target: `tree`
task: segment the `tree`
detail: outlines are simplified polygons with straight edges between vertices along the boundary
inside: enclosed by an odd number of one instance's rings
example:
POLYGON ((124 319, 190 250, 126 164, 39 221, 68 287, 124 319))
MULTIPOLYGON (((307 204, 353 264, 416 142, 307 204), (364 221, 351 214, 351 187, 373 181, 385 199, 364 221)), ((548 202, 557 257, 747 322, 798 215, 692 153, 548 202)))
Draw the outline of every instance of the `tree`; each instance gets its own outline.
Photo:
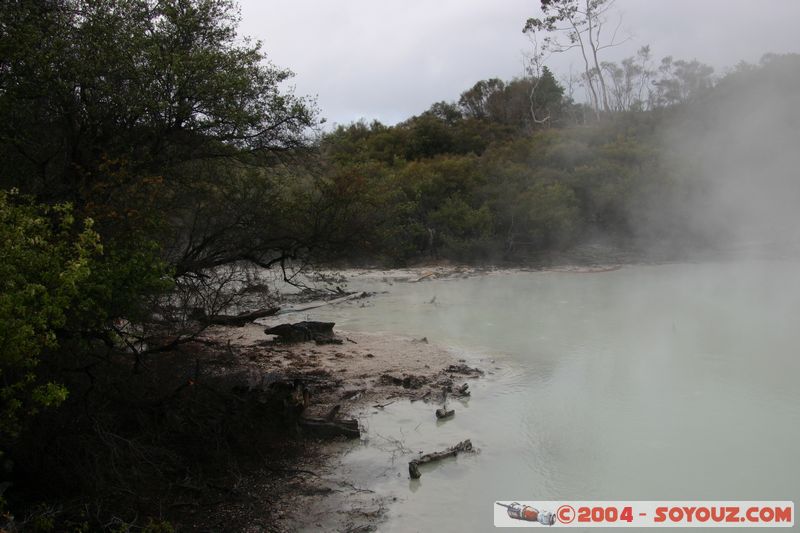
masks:
POLYGON ((684 103, 696 97, 704 91, 713 86, 713 68, 696 60, 689 61, 683 60, 674 60, 672 56, 668 56, 662 59, 659 71, 661 77, 653 82, 657 92, 655 98, 657 105, 666 106, 684 103))
POLYGON ((650 46, 644 46, 638 50, 636 56, 625 58, 618 64, 611 62, 603 62, 602 67, 610 82, 609 96, 612 110, 617 111, 646 110, 652 107, 653 102, 652 87, 652 77, 655 73, 650 66, 650 46))
POLYGON ((510 127, 518 131, 530 131, 553 120, 561 109, 563 90, 547 67, 535 69, 529 68, 526 77, 514 79, 507 82, 497 79, 482 80, 460 95, 459 104, 466 118, 491 122, 510 127))
MULTIPOLYGON (((341 236, 337 217, 350 216, 346 208, 322 198, 332 190, 325 180, 302 169, 290 175, 281 158, 300 157, 308 145, 309 129, 318 123, 313 103, 281 88, 292 72, 269 64, 259 45, 237 35, 238 13, 232 0, 53 0, 45 2, 2 2, 0 10, 0 187, 13 187, 32 196, 27 213, 39 220, 69 208, 69 219, 90 221, 104 248, 93 258, 90 271, 81 270, 80 313, 68 313, 70 302, 60 303, 39 329, 56 338, 47 344, 21 343, 21 349, 31 361, 45 348, 51 358, 69 357, 77 368, 82 357, 108 354, 123 347, 138 367, 141 351, 158 351, 196 334, 206 324, 201 321, 186 327, 190 306, 204 304, 208 313, 220 312, 237 294, 235 273, 243 262, 262 266, 282 263, 328 245, 341 236)), ((26 267, 24 261, 43 262, 37 249, 6 268, 17 284, 37 287, 41 276, 57 276, 62 261, 70 262, 75 233, 43 229, 31 222, 32 237, 49 244, 54 264, 26 267)), ((1 257, 13 259, 14 239, 3 239, 1 257)), ((15 303, 13 308, 37 317, 33 304, 23 309, 15 303)))
POLYGON ((3 53, 3 76, 0 97, 0 142, 7 167, 3 182, 46 197, 69 197, 80 204, 86 201, 102 159, 124 159, 139 173, 163 174, 183 162, 231 155, 235 151, 287 150, 303 144, 306 127, 314 123, 314 112, 308 101, 282 92, 280 86, 292 73, 267 64, 259 43, 239 40, 236 33, 237 17, 232 0, 56 0, 52 2, 4 2, 2 9, 4 28, 0 42, 3 53))
POLYGON ((0 155, 4 162, 0 185, 17 187, 47 203, 71 201, 78 217, 92 217, 106 247, 102 270, 115 280, 114 272, 129 272, 131 279, 109 295, 135 286, 139 275, 149 277, 146 267, 166 260, 162 273, 182 277, 237 261, 249 261, 263 265, 289 258, 316 245, 318 234, 292 234, 284 224, 271 223, 284 213, 275 202, 286 200, 286 188, 263 175, 270 172, 285 179, 285 172, 276 170, 277 154, 298 154, 308 142, 308 129, 318 123, 313 103, 283 90, 282 85, 293 73, 269 64, 259 45, 237 35, 238 14, 233 0, 55 0, 47 2, 6 2, 2 4, 0 103, 0 155), (268 201, 271 209, 252 202, 232 204, 243 196, 268 201), (144 267, 135 277, 128 269, 135 263, 144 267), (211 205, 218 207, 218 216, 207 217, 211 205))
POLYGON ((556 80, 551 71, 546 66, 542 66, 541 70, 535 73, 537 75, 530 80, 531 85, 528 93, 530 117, 533 124, 550 124, 558 119, 563 102, 564 90, 556 80))
POLYGON ((459 105, 466 116, 481 119, 490 117, 493 113, 492 108, 492 100, 495 95, 502 92, 505 86, 504 82, 496 77, 488 80, 482 80, 478 82, 470 89, 462 93, 459 99, 459 105))
POLYGON ((599 58, 600 52, 606 48, 617 46, 623 42, 616 39, 622 20, 612 32, 610 39, 606 41, 602 33, 607 20, 606 16, 615 0, 541 0, 541 7, 544 18, 528 18, 522 32, 536 35, 542 33, 548 34, 543 41, 543 50, 559 53, 576 48, 580 50, 584 65, 584 79, 588 89, 591 102, 598 118, 601 110, 605 112, 610 111, 609 96, 599 58), (566 36, 566 42, 559 39, 559 35, 566 36))

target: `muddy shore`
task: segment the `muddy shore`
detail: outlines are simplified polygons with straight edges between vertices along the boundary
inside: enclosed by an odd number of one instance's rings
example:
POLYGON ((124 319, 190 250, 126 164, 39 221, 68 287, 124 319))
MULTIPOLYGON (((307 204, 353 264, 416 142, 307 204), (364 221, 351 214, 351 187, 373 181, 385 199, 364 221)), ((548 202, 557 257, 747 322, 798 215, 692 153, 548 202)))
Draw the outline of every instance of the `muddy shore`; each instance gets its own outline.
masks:
MULTIPOLYGON (((371 436, 368 428, 370 417, 394 402, 418 401, 430 406, 430 417, 441 406, 443 389, 453 390, 492 370, 493 361, 463 360, 457 352, 430 342, 426 338, 379 333, 356 332, 333 328, 341 344, 318 344, 311 342, 284 344, 264 333, 264 327, 303 320, 309 310, 321 305, 360 305, 344 297, 321 303, 304 301, 289 303, 281 316, 266 318, 242 327, 211 327, 200 341, 212 344, 224 363, 211 366, 209 378, 240 386, 261 387, 266 380, 301 378, 309 387, 311 398, 303 416, 324 417, 337 405, 338 418, 358 418, 362 433, 362 444, 366 446, 371 436)), ((362 477, 360 484, 339 469, 339 459, 352 448, 353 442, 342 438, 322 440, 300 435, 300 452, 287 458, 279 469, 255 470, 241 475, 236 489, 248 495, 247 504, 231 500, 213 508, 207 522, 211 531, 226 525, 228 529, 244 531, 335 531, 364 532, 377 530, 396 495, 375 492, 362 477)), ((504 273, 508 270, 442 266, 429 266, 422 268, 379 270, 372 269, 322 272, 325 283, 347 283, 355 279, 369 279, 381 282, 390 290, 394 283, 418 283, 504 273)), ((554 272, 587 273, 614 271, 621 266, 612 264, 547 269, 554 272)), ((407 462, 420 454, 436 451, 433 442, 428 449, 403 450, 401 461, 407 462)))
MULTIPOLYGON (((264 333, 265 324, 256 323, 241 327, 213 327, 206 332, 201 340, 228 352, 223 363, 209 366, 208 380, 233 386, 259 387, 265 379, 303 379, 308 385, 310 400, 303 416, 324 417, 335 406, 339 406, 339 418, 359 418, 363 440, 370 438, 365 430, 369 415, 396 401, 420 401, 430 404, 431 418, 441 403, 443 389, 454 390, 482 375, 482 370, 469 366, 452 351, 430 343, 424 338, 334 330, 342 344, 280 343, 264 333)), ((207 524, 210 531, 225 524, 237 530, 250 532, 327 531, 374 531, 392 500, 393 495, 377 494, 368 487, 358 486, 337 468, 337 459, 352 443, 343 438, 321 439, 301 435, 300 453, 288 459, 278 470, 252 471, 241 476, 236 491, 249 495, 247 505, 237 501, 221 502, 198 525, 207 524)))

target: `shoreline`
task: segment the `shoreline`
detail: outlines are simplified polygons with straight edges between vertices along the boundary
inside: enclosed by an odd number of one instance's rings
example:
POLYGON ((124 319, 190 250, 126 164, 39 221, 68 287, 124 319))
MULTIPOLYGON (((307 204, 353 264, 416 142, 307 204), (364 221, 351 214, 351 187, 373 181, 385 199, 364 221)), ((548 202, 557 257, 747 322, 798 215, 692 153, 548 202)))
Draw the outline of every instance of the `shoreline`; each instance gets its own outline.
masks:
MULTIPOLYGON (((440 379, 450 364, 480 364, 490 375, 489 366, 478 362, 479 357, 467 357, 468 361, 459 361, 459 356, 451 350, 407 336, 381 333, 358 333, 334 329, 343 340, 343 344, 317 346, 313 342, 294 345, 275 345, 267 343, 262 324, 251 324, 243 328, 223 328, 209 332, 215 335, 225 332, 221 340, 234 346, 255 349, 275 347, 278 353, 269 361, 269 368, 323 370, 340 379, 341 384, 335 391, 356 393, 358 397, 344 398, 329 391, 317 397, 308 414, 322 417, 333 404, 342 403, 342 412, 365 421, 386 403, 395 400, 424 400, 425 392, 440 390, 440 379), (422 375, 427 381, 418 388, 404 387, 400 384, 379 382, 382 373, 402 378, 403 374, 422 375)), ((339 459, 353 448, 346 443, 314 442, 304 468, 309 471, 295 477, 291 485, 284 489, 277 504, 278 519, 261 529, 242 529, 246 531, 310 531, 329 530, 359 532, 375 531, 387 516, 395 497, 390 493, 378 491, 361 477, 361 485, 338 470, 339 459)), ((338 272, 345 283, 365 278, 390 290, 394 283, 424 283, 434 280, 444 281, 517 272, 531 272, 523 269, 482 269, 459 267, 436 266, 386 270, 368 269, 351 269, 338 272)), ((562 274, 612 272, 632 265, 623 264, 588 267, 565 267, 534 271, 545 273, 552 272, 562 274)), ((301 315, 288 313, 284 316, 268 318, 270 325, 279 322, 302 320, 301 315)), ((400 454, 403 463, 420 450, 418 441, 415 450, 402 449, 400 454)), ((434 409, 438 406, 436 398, 428 398, 432 403, 426 410, 432 418, 434 409)), ((423 450, 427 453, 441 448, 441 442, 423 450)), ((336 321, 336 311, 327 314, 336 321)), ((395 446, 394 442, 387 442, 386 446, 395 446)), ((336 306, 342 302, 329 302, 336 306)))
MULTIPOLYGON (((401 333, 414 331, 414 325, 390 333, 371 330, 382 327, 373 320, 369 333, 334 329, 342 344, 276 343, 264 332, 265 327, 317 317, 348 324, 349 306, 372 307, 365 299, 392 292, 407 283, 438 283, 530 271, 509 269, 437 266, 387 270, 353 269, 307 277, 310 286, 293 286, 294 291, 278 292, 281 311, 242 325, 213 325, 169 350, 142 358, 139 372, 130 373, 130 359, 122 354, 110 361, 109 379, 95 387, 109 399, 100 430, 86 424, 78 403, 73 406, 75 420, 84 424, 73 431, 91 436, 92 464, 80 466, 90 480, 111 470, 116 476, 96 491, 90 486, 76 498, 57 493, 42 500, 58 510, 59 520, 80 520, 87 504, 97 509, 97 515, 109 508, 119 520, 173 524, 179 531, 371 531, 387 514, 392 517, 392 501, 405 499, 406 493, 396 480, 409 478, 408 463, 419 455, 442 451, 471 438, 481 447, 480 424, 462 425, 462 414, 470 399, 450 396, 458 413, 455 422, 437 420, 434 413, 442 404, 442 390, 462 386, 483 373, 468 368, 477 365, 488 374, 506 370, 495 365, 494 353, 473 347, 439 345, 401 333), (338 405, 338 423, 354 419, 364 432, 361 439, 339 442, 301 435, 302 417, 325 418, 338 405), (307 385, 312 399, 300 412, 291 385, 298 380, 307 385), (114 441, 102 440, 108 434, 120 436, 114 441), (326 306, 325 312, 308 311, 326 306), (134 404, 128 398, 143 398, 134 404)), ((434 303, 435 295, 424 285, 414 289, 423 303, 434 303)), ((240 312, 260 308, 253 302, 244 302, 240 312)), ((475 385, 482 396, 492 378, 475 385)), ((438 337, 437 331, 422 327, 420 331, 438 337)), ((447 473, 453 466, 441 465, 447 473)))
MULTIPOLYGON (((91 384, 107 401, 96 418, 85 418, 78 403, 69 404, 75 425, 64 435, 88 451, 77 469, 104 483, 101 491, 83 487, 76 495, 55 492, 39 497, 43 503, 27 509, 18 524, 29 524, 37 513, 48 513, 64 524, 85 519, 85 510, 91 505, 98 523, 105 512, 120 525, 163 524, 179 531, 218 531, 273 532, 330 530, 360 532, 388 529, 401 530, 411 501, 436 497, 437 492, 417 494, 422 484, 409 478, 407 463, 419 454, 442 451, 470 437, 477 446, 494 450, 499 443, 483 437, 480 415, 493 414, 494 387, 519 370, 512 364, 495 364, 496 349, 479 349, 482 337, 469 336, 473 345, 450 348, 410 336, 372 331, 384 327, 439 336, 439 328, 425 326, 436 311, 434 287, 451 287, 450 281, 528 273, 532 271, 438 266, 388 270, 356 269, 341 271, 335 281, 309 278, 312 283, 329 283, 325 290, 314 287, 280 295, 283 312, 241 326, 209 326, 202 334, 171 349, 142 357, 140 372, 130 372, 131 357, 120 353, 108 361, 107 380, 91 384), (356 419, 363 432, 360 440, 323 440, 302 434, 297 414, 283 390, 270 390, 269 383, 290 384, 296 379, 310 385, 311 401, 304 414, 324 418, 338 404, 340 418, 356 419), (264 332, 265 326, 313 318, 367 326, 369 333, 334 329, 342 344, 277 344, 264 332), (476 410, 464 412, 469 400, 463 398, 454 422, 436 420, 434 410, 442 404, 437 395, 447 383, 471 383, 472 376, 447 369, 456 364, 478 365, 488 376, 474 384, 476 410), (411 308, 400 307, 400 312, 423 312, 419 320, 363 320, 373 303, 362 299, 396 291, 414 294, 411 308), (108 480, 97 477, 110 472, 117 476, 108 480), (325 312, 306 311, 329 305, 325 312), (332 283, 355 289, 348 293, 332 283)), ((423 479, 436 474, 439 480, 487 465, 481 458, 460 457, 424 471, 423 479)), ((572 274, 613 272, 614 266, 536 272, 555 283, 572 274)), ((463 301, 448 300, 446 289, 437 305, 464 305, 463 301)), ((396 297, 390 306, 405 305, 406 300, 396 297)), ((16 526, 11 516, 5 526, 10 532, 16 526)), ((705 266, 718 277, 718 265, 705 266)))
MULTIPOLYGON (((299 378, 310 385, 311 399, 302 416, 324 418, 337 406, 339 418, 357 419, 360 429, 368 428, 370 419, 392 403, 392 411, 406 401, 430 404, 430 417, 440 405, 443 389, 468 383, 474 378, 493 373, 494 359, 472 352, 471 357, 463 358, 453 349, 407 335, 382 332, 357 332, 333 328, 342 344, 278 343, 264 332, 265 327, 302 321, 308 316, 307 311, 329 306, 334 309, 379 294, 371 292, 340 292, 285 293, 285 306, 280 313, 240 326, 210 326, 197 341, 213 346, 229 363, 216 369, 211 377, 249 388, 263 387, 265 379, 299 378), (469 367, 476 364, 483 366, 478 372, 469 367)), ((255 469, 242 476, 236 488, 265 504, 243 508, 239 504, 221 516, 236 518, 225 523, 226 527, 247 532, 273 532, 333 530, 355 532, 375 531, 399 495, 372 490, 369 479, 340 471, 341 459, 360 445, 380 448, 380 444, 370 443, 370 431, 366 429, 359 440, 285 436, 301 449, 276 471, 255 469), (354 482, 355 476, 361 478, 361 486, 354 482)), ((394 284, 446 281, 519 272, 561 273, 573 274, 613 272, 628 265, 603 263, 590 266, 568 266, 526 269, 522 268, 472 267, 463 265, 424 265, 398 269, 355 268, 319 271, 312 283, 348 285, 363 280, 379 284, 390 292, 394 284)), ((424 449, 409 450, 399 442, 385 442, 385 446, 396 447, 396 453, 408 460, 419 454, 437 451, 444 443, 423 443, 424 449)), ((211 508, 206 514, 214 516, 221 510, 211 508)), ((408 477, 407 469, 397 475, 408 477)))
MULTIPOLYGON (((323 418, 337 405, 341 416, 358 419, 360 428, 368 427, 370 418, 392 403, 405 401, 430 403, 430 417, 441 404, 442 389, 462 385, 484 374, 485 369, 472 369, 469 365, 487 363, 482 357, 461 358, 455 351, 420 338, 383 332, 355 332, 334 328, 334 333, 342 340, 342 344, 317 344, 310 342, 287 344, 274 343, 264 332, 265 327, 304 320, 306 310, 330 305, 335 307, 350 300, 371 297, 375 293, 355 293, 349 296, 317 301, 299 300, 276 316, 261 319, 240 328, 216 326, 208 330, 205 335, 242 353, 253 377, 267 375, 313 376, 318 382, 304 415, 323 418)), ((244 527, 243 531, 309 531, 330 530, 354 532, 375 531, 399 495, 375 492, 367 482, 361 487, 339 469, 341 459, 358 444, 367 445, 371 436, 367 429, 357 441, 303 439, 306 450, 296 475, 285 485, 269 489, 279 497, 272 503, 275 511, 268 526, 244 527)), ((567 265, 545 268, 517 268, 473 267, 462 265, 423 265, 399 269, 353 268, 319 271, 321 281, 347 284, 361 280, 372 280, 389 289, 395 284, 456 280, 516 272, 589 273, 614 272, 626 265, 604 263, 590 266, 567 265)), ((436 451, 434 442, 425 450, 407 450, 399 443, 384 443, 402 448, 400 454, 406 460, 415 458, 410 454, 436 451)), ((398 475, 408 476, 407 470, 398 475)))
MULTIPOLYGON (((454 390, 483 375, 483 369, 474 368, 448 348, 428 343, 427 339, 381 333, 356 332, 333 329, 343 344, 316 344, 312 342, 285 344, 269 340, 262 324, 252 323, 240 328, 216 326, 207 331, 202 340, 224 346, 235 358, 229 367, 218 368, 213 379, 248 381, 253 385, 266 376, 308 379, 311 399, 302 416, 325 417, 336 405, 340 417, 357 419, 361 428, 369 428, 369 418, 392 403, 405 401, 430 403, 430 417, 441 404, 442 390, 454 390)), ((303 451, 287 465, 284 481, 264 485, 263 470, 247 473, 241 484, 249 494, 269 493, 269 509, 241 509, 237 521, 243 532, 269 532, 329 530, 360 532, 374 531, 377 524, 382 521, 395 495, 378 493, 368 486, 359 486, 338 468, 340 459, 355 446, 368 445, 371 434, 365 429, 359 440, 301 438, 299 443, 303 451), (263 520, 263 512, 268 512, 269 520, 263 520)))

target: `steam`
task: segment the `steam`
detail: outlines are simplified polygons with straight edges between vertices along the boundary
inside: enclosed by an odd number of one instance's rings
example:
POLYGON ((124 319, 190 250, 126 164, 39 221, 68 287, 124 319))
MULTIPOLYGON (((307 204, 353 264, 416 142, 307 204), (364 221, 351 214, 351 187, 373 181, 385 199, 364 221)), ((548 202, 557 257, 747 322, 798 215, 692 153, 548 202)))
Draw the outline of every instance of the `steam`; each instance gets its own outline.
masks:
POLYGON ((690 236, 695 244, 719 252, 750 254, 800 252, 800 90, 800 55, 781 56, 765 56, 760 67, 743 66, 733 75, 723 79, 717 87, 671 120, 663 133, 665 163, 676 187, 669 199, 651 197, 648 203, 649 222, 673 227, 661 227, 662 233, 681 232, 690 236))

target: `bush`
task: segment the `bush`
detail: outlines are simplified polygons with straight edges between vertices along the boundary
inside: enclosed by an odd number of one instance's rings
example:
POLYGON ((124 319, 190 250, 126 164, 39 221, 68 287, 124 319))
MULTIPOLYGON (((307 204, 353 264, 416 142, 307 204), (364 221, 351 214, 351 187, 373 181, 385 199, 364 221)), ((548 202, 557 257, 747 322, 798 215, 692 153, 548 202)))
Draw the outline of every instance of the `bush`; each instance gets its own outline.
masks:
POLYGON ((68 393, 62 384, 41 379, 37 372, 41 359, 58 348, 58 333, 79 301, 82 285, 90 277, 93 259, 102 252, 98 235, 92 228, 91 218, 78 224, 68 203, 53 206, 37 205, 15 193, 0 191, 0 285, 0 402, 0 443, 4 444, 18 434, 27 417, 34 415, 42 408, 56 406, 65 400, 68 393))

